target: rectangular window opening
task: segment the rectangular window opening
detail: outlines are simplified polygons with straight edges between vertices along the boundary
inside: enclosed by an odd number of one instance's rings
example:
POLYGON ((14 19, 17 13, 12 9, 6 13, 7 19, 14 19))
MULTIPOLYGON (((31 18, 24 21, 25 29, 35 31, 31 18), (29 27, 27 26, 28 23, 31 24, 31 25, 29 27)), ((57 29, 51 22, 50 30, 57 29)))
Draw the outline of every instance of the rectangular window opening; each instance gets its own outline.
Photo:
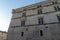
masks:
POLYGON ((21 36, 23 37, 24 32, 21 32, 21 36))
POLYGON ((38 14, 42 14, 42 10, 40 9, 38 9, 38 14))
POLYGON ((40 30, 40 36, 43 36, 43 32, 44 31, 40 30))
POLYGON ((57 7, 54 7, 55 11, 57 11, 57 7))
POLYGON ((38 8, 43 7, 40 5, 38 6, 36 7, 38 8))
POLYGON ((59 23, 60 21, 60 16, 57 16, 59 23))
POLYGON ((58 6, 57 5, 58 11, 60 11, 60 7, 58 6))
POLYGON ((55 11, 60 11, 60 7, 59 6, 55 6, 57 7, 54 7, 55 11))
POLYGON ((26 15, 26 13, 22 13, 22 17, 25 17, 26 15))
POLYGON ((22 20, 21 22, 21 26, 25 26, 25 20, 22 20))
POLYGON ((39 18, 38 21, 39 24, 43 24, 43 18, 39 18))

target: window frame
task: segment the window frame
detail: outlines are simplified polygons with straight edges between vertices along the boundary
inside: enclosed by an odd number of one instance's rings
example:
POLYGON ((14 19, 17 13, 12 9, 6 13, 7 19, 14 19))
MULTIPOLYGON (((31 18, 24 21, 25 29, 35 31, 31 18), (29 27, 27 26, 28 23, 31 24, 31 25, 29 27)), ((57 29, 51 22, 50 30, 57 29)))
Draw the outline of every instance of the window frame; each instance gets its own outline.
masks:
POLYGON ((26 12, 24 12, 23 14, 22 12, 22 17, 26 17, 26 12))
POLYGON ((39 25, 43 24, 43 18, 38 18, 38 23, 39 25))
POLYGON ((58 6, 54 6, 55 11, 60 11, 60 7, 58 6))
POLYGON ((37 10, 38 14, 42 14, 42 9, 39 9, 37 10))
POLYGON ((21 22, 21 26, 25 26, 25 20, 22 20, 21 22))
POLYGON ((57 16, 58 21, 60 22, 60 16, 57 16))

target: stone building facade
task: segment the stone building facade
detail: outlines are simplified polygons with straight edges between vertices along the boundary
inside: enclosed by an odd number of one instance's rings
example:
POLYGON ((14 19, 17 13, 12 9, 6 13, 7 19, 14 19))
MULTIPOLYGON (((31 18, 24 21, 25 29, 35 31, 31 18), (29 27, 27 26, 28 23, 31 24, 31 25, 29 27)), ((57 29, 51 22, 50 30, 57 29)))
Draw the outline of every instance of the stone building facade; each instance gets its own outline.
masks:
POLYGON ((8 32, 7 40, 60 40, 60 0, 54 0, 56 1, 51 0, 53 1, 49 0, 47 1, 45 1, 38 3, 27 6, 21 8, 13 9, 12 13, 12 17, 11 21, 8 32))
POLYGON ((6 40, 7 38, 7 32, 3 31, 0 31, 0 40, 6 40))

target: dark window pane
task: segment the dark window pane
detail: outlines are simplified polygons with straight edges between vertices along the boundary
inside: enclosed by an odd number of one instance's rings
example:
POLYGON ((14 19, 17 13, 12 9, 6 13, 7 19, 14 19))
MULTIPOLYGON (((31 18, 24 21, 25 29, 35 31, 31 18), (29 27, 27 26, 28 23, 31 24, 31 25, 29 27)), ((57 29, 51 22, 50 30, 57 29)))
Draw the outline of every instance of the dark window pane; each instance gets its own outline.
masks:
POLYGON ((60 11, 60 7, 58 6, 57 5, 58 11, 60 11))
POLYGON ((54 2, 51 3, 54 4, 54 2))
POLYGON ((57 16, 59 23, 60 21, 60 16, 57 16))
POLYGON ((57 2, 54 2, 54 4, 57 4, 57 2))
POLYGON ((57 11, 57 7, 54 7, 55 11, 57 11))
POLYGON ((25 20, 24 20, 22 21, 21 22, 21 26, 25 26, 25 20))
POLYGON ((21 36, 23 37, 24 32, 21 32, 21 36))
POLYGON ((44 31, 40 30, 40 36, 43 36, 43 32, 44 31))
POLYGON ((42 6, 40 5, 38 6, 36 7, 39 8, 42 6))
POLYGON ((42 14, 42 10, 40 9, 38 9, 38 14, 42 14))
POLYGON ((53 4, 57 4, 57 2, 52 2, 53 4))
POLYGON ((22 13, 22 17, 25 17, 26 15, 26 13, 22 13))
POLYGON ((41 19, 38 19, 39 24, 43 24, 43 18, 39 18, 41 19))
POLYGON ((56 5, 58 2, 55 2, 56 5))

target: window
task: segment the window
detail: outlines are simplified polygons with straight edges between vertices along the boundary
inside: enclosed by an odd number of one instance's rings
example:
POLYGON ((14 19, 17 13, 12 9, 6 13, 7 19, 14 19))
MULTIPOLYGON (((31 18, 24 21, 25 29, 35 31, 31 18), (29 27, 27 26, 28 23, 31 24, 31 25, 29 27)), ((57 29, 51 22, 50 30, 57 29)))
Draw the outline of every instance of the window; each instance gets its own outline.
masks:
POLYGON ((51 3, 54 4, 54 2, 51 3))
POLYGON ((25 17, 26 15, 26 13, 22 13, 22 17, 25 17))
POLYGON ((60 7, 59 6, 55 6, 57 7, 54 7, 55 11, 60 11, 60 7))
POLYGON ((53 4, 57 4, 57 2, 52 2, 53 4))
POLYGON ((60 7, 58 6, 57 5, 58 11, 60 11, 60 7))
POLYGON ((38 9, 38 14, 42 14, 42 10, 40 9, 38 9))
POLYGON ((36 7, 39 8, 42 6, 40 5, 38 6, 36 7))
POLYGON ((48 28, 48 26, 44 27, 47 28, 48 28))
POLYGON ((23 37, 24 32, 21 32, 21 36, 23 37))
POLYGON ((43 32, 44 31, 40 30, 40 36, 43 36, 43 32))
POLYGON ((22 20, 21 22, 21 26, 25 26, 25 20, 22 20))
POLYGON ((58 2, 55 2, 56 5, 58 2))
POLYGON ((57 11, 57 7, 54 7, 55 11, 57 11))
POLYGON ((57 16, 59 23, 60 21, 60 16, 57 16))
POLYGON ((28 31, 28 28, 26 28, 26 31, 28 31))
POLYGON ((39 18, 38 21, 39 24, 43 24, 43 18, 39 18))

